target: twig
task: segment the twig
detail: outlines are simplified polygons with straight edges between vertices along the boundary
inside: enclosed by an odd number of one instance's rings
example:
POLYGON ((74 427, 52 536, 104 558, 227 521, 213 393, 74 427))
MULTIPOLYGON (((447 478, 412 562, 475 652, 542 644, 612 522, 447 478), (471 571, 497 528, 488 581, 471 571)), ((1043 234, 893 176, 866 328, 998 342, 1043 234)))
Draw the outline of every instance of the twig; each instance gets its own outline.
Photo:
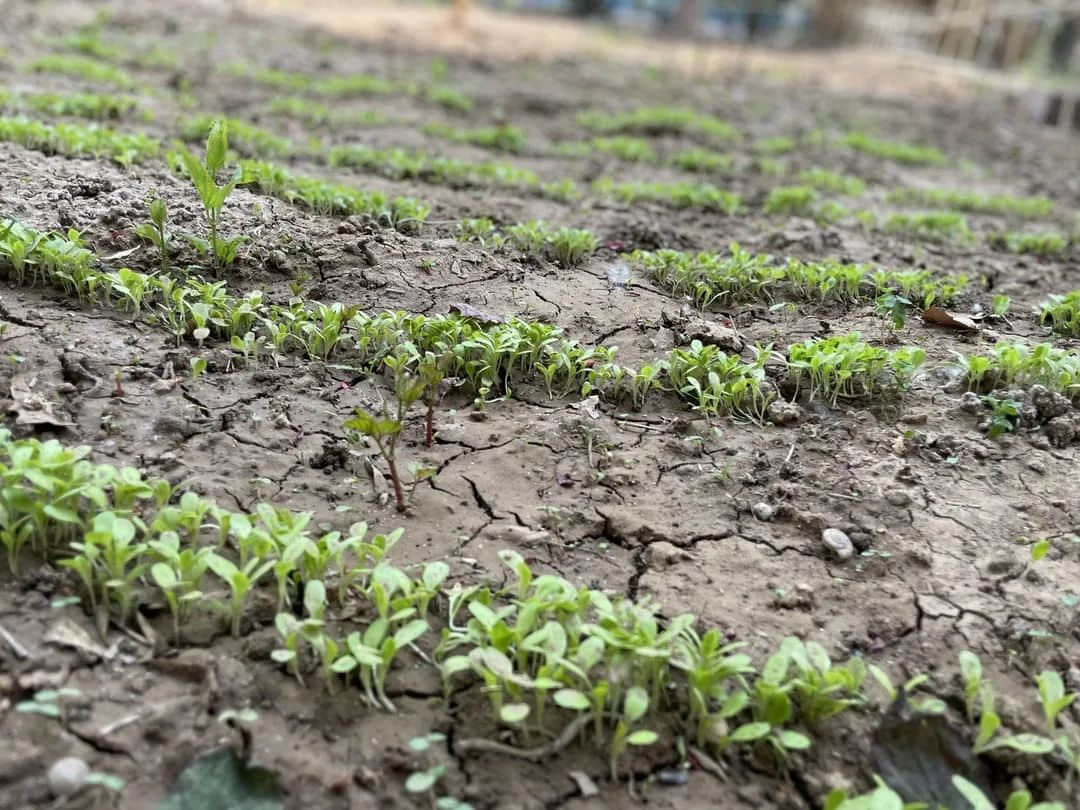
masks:
POLYGON ((689 756, 698 767, 722 781, 727 781, 727 774, 723 765, 698 748, 691 745, 688 749, 689 756))
POLYGON ((582 714, 569 724, 556 739, 546 745, 529 749, 523 749, 489 740, 480 738, 472 738, 459 741, 454 745, 460 753, 477 752, 494 753, 528 760, 534 762, 538 762, 557 753, 569 745, 581 730, 589 723, 591 716, 586 714, 582 714))
POLYGON ((35 657, 11 634, 0 624, 0 635, 7 643, 11 648, 14 654, 18 657, 24 659, 31 659, 35 657))

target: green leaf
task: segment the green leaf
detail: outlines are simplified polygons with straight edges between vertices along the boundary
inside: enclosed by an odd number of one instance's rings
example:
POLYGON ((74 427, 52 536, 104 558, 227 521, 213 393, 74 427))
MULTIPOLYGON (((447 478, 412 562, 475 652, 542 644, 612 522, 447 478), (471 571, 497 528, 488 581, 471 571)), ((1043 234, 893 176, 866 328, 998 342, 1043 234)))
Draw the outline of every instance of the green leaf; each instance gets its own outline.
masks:
POLYGON ((1032 562, 1037 562, 1045 557, 1051 546, 1051 541, 1045 538, 1038 541, 1031 547, 1030 557, 1032 562))
POLYGON ((263 768, 250 766, 229 746, 204 755, 181 774, 166 798, 157 804, 155 810, 205 810, 209 808, 228 808, 232 810, 282 810, 284 805, 276 773, 263 768))
POLYGON ((749 742, 762 739, 770 733, 771 727, 769 723, 765 722, 752 722, 740 726, 734 730, 730 736, 731 741, 736 742, 749 742))
POLYGON ((117 793, 122 792, 127 782, 122 778, 112 774, 102 772, 92 771, 85 776, 84 784, 95 785, 99 785, 107 789, 117 793))
POLYGON ((635 746, 643 746, 650 745, 656 742, 658 738, 658 734, 653 731, 645 729, 640 729, 629 734, 626 739, 627 744, 635 746))
POLYGON ((988 799, 978 787, 960 775, 954 775, 952 778, 952 784, 964 797, 971 805, 971 810, 995 810, 993 803, 988 799))
POLYGON ((1052 752, 1055 746, 1052 740, 1043 736, 1029 733, 1021 733, 996 740, 982 750, 986 751, 1001 747, 1008 747, 1029 754, 1041 755, 1052 752))
POLYGON ((810 738, 805 735, 795 731, 787 729, 783 729, 778 732, 777 736, 782 746, 787 749, 792 750, 805 750, 810 748, 811 744, 810 738))
POLYGON ((409 793, 424 793, 431 789, 443 775, 445 771, 445 765, 438 765, 424 771, 414 772, 406 779, 405 788, 409 793))
POLYGON ((649 703, 649 697, 647 691, 643 688, 639 686, 634 686, 627 690, 627 692, 624 703, 623 714, 629 724, 636 722, 644 716, 648 709, 649 703))
POLYGON ((151 570, 151 575, 160 588, 165 590, 169 590, 178 586, 178 581, 175 572, 165 563, 159 562, 152 565, 151 570))
POLYGON ((561 707, 571 710, 578 711, 588 710, 591 704, 586 695, 579 690, 567 688, 563 688, 556 691, 553 696, 555 703, 561 707))
POLYGON ((394 642, 399 649, 406 646, 414 641, 426 632, 430 628, 426 619, 415 619, 397 630, 394 636, 394 642))
POLYGON ((271 659, 279 663, 286 663, 290 662, 296 658, 296 654, 294 651, 285 649, 276 649, 271 652, 271 659))
POLYGON ((58 522, 69 524, 80 525, 84 522, 76 511, 72 509, 51 504, 46 504, 43 508, 44 514, 58 522))
POLYGON ((212 125, 206 142, 206 169, 211 176, 224 167, 228 149, 227 130, 225 120, 216 120, 212 125))
POLYGON ((524 721, 530 712, 530 705, 523 703, 509 703, 502 706, 500 710, 500 719, 505 723, 511 725, 517 725, 524 721))
POLYGON ((1028 810, 1032 800, 1031 794, 1027 791, 1021 790, 1017 790, 1010 794, 1007 800, 1005 810, 1028 810))

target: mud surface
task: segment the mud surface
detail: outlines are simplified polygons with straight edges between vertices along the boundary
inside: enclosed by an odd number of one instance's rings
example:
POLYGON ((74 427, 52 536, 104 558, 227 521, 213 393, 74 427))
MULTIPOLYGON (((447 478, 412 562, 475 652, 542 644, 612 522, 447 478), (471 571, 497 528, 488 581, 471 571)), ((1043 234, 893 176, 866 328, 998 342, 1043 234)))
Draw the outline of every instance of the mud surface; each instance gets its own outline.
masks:
MULTIPOLYGON (((336 111, 378 111, 389 120, 381 127, 305 124, 266 112, 276 91, 212 68, 234 62, 323 75, 360 73, 424 82, 432 59, 407 43, 365 45, 283 21, 173 4, 7 3, 0 80, 11 92, 101 90, 90 83, 20 69, 54 40, 107 8, 103 33, 140 49, 156 43, 177 58, 177 69, 136 68, 138 98, 152 117, 110 123, 169 141, 192 112, 243 117, 295 141, 408 148, 472 161, 503 159, 535 171, 542 179, 694 180, 676 168, 623 162, 611 156, 553 157, 550 144, 589 136, 574 120, 579 109, 616 111, 676 101, 725 118, 741 135, 729 174, 699 178, 740 193, 745 209, 735 216, 649 204, 626 205, 591 193, 571 204, 505 189, 455 188, 335 169, 302 154, 280 160, 295 172, 425 200, 433 210, 421 234, 406 235, 354 218, 322 217, 241 187, 226 204, 223 229, 253 237, 226 278, 231 292, 263 290, 270 301, 287 301, 296 282, 310 298, 374 310, 445 313, 456 303, 556 324, 582 343, 618 346, 620 360, 634 368, 678 344, 687 318, 735 330, 742 344, 787 344, 854 330, 877 342, 884 330, 872 307, 775 301, 702 314, 635 274, 627 290, 611 289, 607 271, 621 252, 640 247, 722 251, 734 240, 753 251, 981 276, 1013 300, 1010 318, 963 333, 909 320, 896 338, 927 350, 927 366, 903 401, 882 406, 804 403, 787 426, 702 420, 673 398, 654 398, 644 410, 548 398, 541 384, 525 383, 475 415, 470 396, 452 391, 439 407, 435 446, 423 447, 421 416, 410 418, 401 457, 438 469, 436 479, 417 485, 403 517, 374 489, 360 452, 350 452, 341 422, 357 406, 375 407, 386 391, 383 381, 292 356, 251 369, 223 350, 180 346, 159 326, 45 291, 4 285, 0 392, 26 378, 75 423, 58 438, 92 446, 95 461, 136 466, 246 511, 262 500, 314 513, 313 522, 341 527, 361 518, 381 530, 405 526, 393 559, 403 565, 444 558, 457 581, 503 580, 499 549, 517 548, 536 569, 636 597, 653 596, 670 615, 689 611, 743 641, 758 661, 788 634, 821 642, 837 660, 858 652, 896 676, 931 673, 940 696, 957 700, 956 651, 975 650, 998 686, 1000 712, 1017 729, 1040 719, 1031 677, 1053 667, 1076 689, 1080 648, 1075 598, 1080 580, 1077 442, 1051 442, 1040 428, 990 440, 961 406, 953 358, 1000 339, 1045 340, 1032 309, 1048 295, 1080 288, 1077 251, 1046 260, 991 248, 985 236, 1008 223, 996 216, 968 214, 974 237, 963 243, 920 241, 876 230, 761 213, 767 191, 815 165, 859 176, 869 184, 860 206, 888 212, 885 191, 901 185, 1051 197, 1056 211, 1045 221, 1069 233, 1080 193, 1077 141, 1006 115, 991 99, 889 101, 772 84, 742 72, 700 83, 595 62, 509 63, 445 55, 446 80, 476 103, 466 116, 400 94, 329 101, 336 111), (592 230, 602 247, 583 267, 571 268, 454 240, 454 222, 483 215, 504 226, 533 218, 592 230), (809 136, 854 130, 936 146, 950 157, 944 166, 917 169, 874 159, 809 136), (465 127, 510 122, 527 132, 527 150, 511 156, 423 134, 420 126, 434 119, 465 127), (754 144, 779 134, 799 139, 778 177, 763 172, 754 144), (64 354, 85 357, 105 396, 85 396, 65 385, 64 354), (840 563, 821 545, 821 531, 845 530, 862 554, 840 563), (1031 540, 1052 537, 1049 558, 1025 574, 1031 540), (169 363, 184 379, 167 390, 155 385, 169 363), (191 380, 188 361, 208 357, 209 372, 191 380)), ((61 618, 93 631, 79 607, 49 607, 73 587, 41 564, 20 578, 0 574, 0 624, 26 647, 27 659, 0 643, 0 672, 48 674, 84 695, 67 732, 49 718, 17 712, 1 697, 0 807, 46 807, 45 770, 68 753, 129 781, 116 807, 151 807, 191 757, 230 735, 213 717, 224 708, 251 706, 259 711, 256 758, 282 774, 289 808, 413 807, 402 782, 418 763, 406 742, 429 731, 498 739, 476 689, 443 703, 439 675, 415 658, 390 683, 396 716, 366 708, 355 689, 327 696, 315 680, 303 689, 268 658, 276 643, 269 595, 240 640, 211 619, 191 628, 180 654, 161 655, 112 628, 101 655, 77 654, 44 641, 61 618)), ((132 234, 154 193, 163 195, 177 228, 199 229, 201 210, 191 186, 159 160, 128 168, 0 144, 0 214, 41 230, 77 228, 106 264, 154 272, 158 256, 132 234)), ((809 808, 835 783, 865 784, 870 715, 853 714, 822 731, 792 774, 778 775, 752 758, 732 758, 726 783, 697 768, 684 785, 638 787, 653 807, 809 808)), ((631 807, 627 784, 607 782, 604 758, 574 746, 538 765, 491 754, 447 757, 446 789, 484 809, 631 807), (601 797, 585 799, 567 773, 578 769, 595 778, 601 797)), ((1057 775, 1002 757, 1001 785, 1014 766, 1037 791, 1052 791, 1057 775)), ((678 761, 673 747, 660 746, 634 763, 641 775, 678 761)), ((689 137, 652 138, 661 155, 696 145, 689 137)), ((952 309, 988 308, 988 291, 972 293, 952 309)), ((149 617, 167 635, 168 614, 149 617)))

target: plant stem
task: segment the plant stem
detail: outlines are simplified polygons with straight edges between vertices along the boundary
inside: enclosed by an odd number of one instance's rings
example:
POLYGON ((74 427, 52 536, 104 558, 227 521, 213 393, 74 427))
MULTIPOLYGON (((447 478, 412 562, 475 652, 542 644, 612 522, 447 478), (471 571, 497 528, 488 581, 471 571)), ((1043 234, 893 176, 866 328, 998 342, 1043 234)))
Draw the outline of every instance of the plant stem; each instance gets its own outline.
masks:
POLYGON ((434 432, 433 428, 434 414, 434 402, 430 401, 427 404, 426 420, 425 427, 425 445, 430 448, 433 444, 433 436, 434 432))

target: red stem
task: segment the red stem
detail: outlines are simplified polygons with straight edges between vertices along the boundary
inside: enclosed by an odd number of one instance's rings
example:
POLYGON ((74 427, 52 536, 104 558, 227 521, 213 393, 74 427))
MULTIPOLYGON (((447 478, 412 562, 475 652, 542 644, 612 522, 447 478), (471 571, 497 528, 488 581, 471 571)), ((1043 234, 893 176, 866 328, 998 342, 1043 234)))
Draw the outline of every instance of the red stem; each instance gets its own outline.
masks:
POLYGON ((434 403, 429 402, 427 406, 426 421, 425 443, 427 447, 431 447, 433 443, 433 431, 434 409, 434 403))
POLYGON ((406 505, 395 461, 392 457, 388 457, 387 460, 394 491, 397 511, 402 512, 406 511, 406 505))

